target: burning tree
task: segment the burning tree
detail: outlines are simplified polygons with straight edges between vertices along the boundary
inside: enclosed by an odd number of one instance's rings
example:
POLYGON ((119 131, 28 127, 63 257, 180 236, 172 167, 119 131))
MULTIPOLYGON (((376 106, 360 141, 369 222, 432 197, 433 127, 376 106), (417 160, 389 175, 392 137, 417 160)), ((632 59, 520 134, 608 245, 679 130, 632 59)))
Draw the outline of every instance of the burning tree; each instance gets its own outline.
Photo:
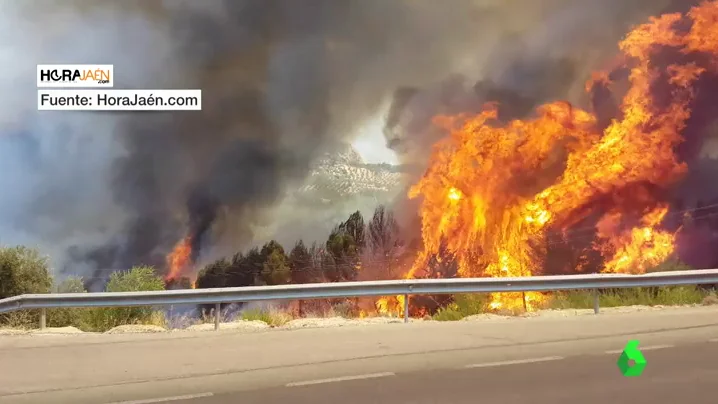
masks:
POLYGON ((170 253, 166 258, 166 262, 168 270, 168 274, 166 276, 166 281, 171 282, 175 281, 183 275, 189 268, 192 263, 192 239, 188 236, 178 242, 170 253))
MULTIPOLYGON (((598 112, 613 111, 609 119, 563 102, 554 102, 540 107, 533 119, 500 122, 496 105, 487 105, 483 112, 474 116, 437 117, 435 121, 450 134, 435 147, 427 171, 409 193, 410 198, 420 198, 423 247, 406 278, 416 277, 444 247, 457 262, 459 276, 521 277, 543 272, 546 251, 542 246, 551 233, 565 233, 579 223, 590 223, 596 230, 592 249, 599 252, 603 260, 602 271, 639 273, 666 260, 673 253, 675 235, 659 227, 669 209, 664 192, 685 174, 687 167, 678 150, 689 137, 700 133, 707 121, 691 114, 713 105, 698 88, 715 88, 718 70, 718 0, 695 6, 686 14, 666 14, 636 28, 618 45, 622 53, 621 65, 612 71, 596 74, 587 86, 598 112), (599 108, 620 92, 621 84, 626 88, 617 109, 599 108)), ((543 298, 538 294, 497 294, 492 297, 491 307, 510 309, 520 305, 536 306, 543 298)))

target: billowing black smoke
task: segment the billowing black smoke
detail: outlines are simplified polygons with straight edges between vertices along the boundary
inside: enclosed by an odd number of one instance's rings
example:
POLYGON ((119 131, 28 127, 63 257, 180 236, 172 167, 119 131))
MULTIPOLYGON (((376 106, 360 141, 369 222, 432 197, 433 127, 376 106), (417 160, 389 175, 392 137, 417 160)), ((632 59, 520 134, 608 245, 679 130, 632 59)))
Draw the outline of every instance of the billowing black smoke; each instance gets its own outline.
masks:
MULTIPOLYGON (((439 58, 449 56, 444 46, 422 55, 411 50, 414 46, 401 28, 415 33, 416 19, 433 7, 426 4, 415 6, 405 2, 327 1, 297 2, 271 1, 216 1, 205 7, 178 10, 170 28, 179 38, 184 61, 193 65, 192 86, 203 90, 203 112, 175 114, 159 125, 152 117, 145 121, 140 117, 124 140, 131 153, 116 164, 114 192, 136 216, 125 231, 120 249, 112 262, 100 262, 97 267, 126 266, 138 260, 160 265, 168 244, 176 240, 146 227, 149 222, 163 230, 178 220, 174 215, 185 213, 190 238, 195 256, 204 246, 238 248, 252 240, 253 230, 267 210, 280 201, 286 188, 297 185, 305 177, 314 158, 348 139, 353 129, 372 113, 396 78, 396 69, 411 59, 422 60, 432 54, 439 58), (385 61, 377 58, 399 43, 409 48, 405 61, 389 55, 385 61), (202 15, 209 8, 220 8, 222 15, 202 15), (409 17, 407 22, 389 21, 388 15, 409 17)), ((456 12, 444 12, 448 18, 456 12)))
MULTIPOLYGON (((401 88, 395 91, 384 131, 387 142, 407 164, 420 164, 426 161, 431 151, 431 146, 446 133, 431 122, 436 115, 472 114, 482 110, 486 102, 497 103, 500 121, 525 118, 534 113, 536 107, 549 101, 566 100, 582 107, 594 109, 600 117, 613 118, 618 109, 614 98, 590 99, 583 87, 595 70, 610 70, 610 63, 618 52, 617 44, 633 25, 644 23, 652 15, 686 11, 700 0, 666 0, 650 2, 570 2, 541 18, 538 27, 512 32, 503 38, 500 45, 487 55, 479 80, 473 81, 468 77, 452 76, 426 87, 401 88)), ((591 96, 601 96, 595 91, 590 91, 591 96)), ((619 76, 612 76, 612 80, 621 80, 619 76)))
MULTIPOLYGON (((344 144, 368 118, 376 116, 398 88, 418 88, 390 118, 391 125, 403 128, 388 144, 424 158, 435 135, 425 136, 428 118, 439 112, 472 111, 491 98, 510 100, 512 114, 520 114, 547 98, 566 98, 602 56, 600 44, 610 53, 628 25, 658 11, 668 1, 570 0, 452 0, 450 5, 430 0, 211 0, 195 1, 121 0, 98 3, 70 0, 59 2, 3 4, 0 53, 7 61, 0 83, 4 96, 0 106, 0 243, 36 244, 50 253, 59 269, 102 281, 108 271, 138 264, 165 265, 164 257, 178 240, 190 235, 194 253, 208 257, 233 252, 255 240, 257 229, 272 223, 272 208, 305 178, 315 157, 344 144), (36 63, 114 63, 117 88, 198 88, 203 90, 203 111, 192 112, 132 113, 36 113, 34 95, 36 63)), ((411 162, 426 164, 420 157, 411 162)))
POLYGON ((288 190, 302 182, 316 156, 347 143, 366 119, 381 113, 382 106, 395 87, 431 82, 475 60, 488 44, 480 38, 487 32, 481 21, 490 21, 503 2, 454 1, 450 8, 433 1, 383 0, 215 0, 195 1, 124 0, 90 3, 80 0, 58 2, 3 4, 0 55, 11 62, 3 65, 0 138, 0 238, 3 243, 35 244, 51 255, 58 269, 102 280, 109 271, 138 264, 165 265, 164 257, 178 240, 190 235, 195 253, 209 256, 237 251, 253 240, 257 229, 272 223, 271 209, 281 201, 288 190), (111 63, 115 65, 115 88, 197 88, 203 90, 203 110, 194 112, 126 113, 35 112, 35 63, 111 63))

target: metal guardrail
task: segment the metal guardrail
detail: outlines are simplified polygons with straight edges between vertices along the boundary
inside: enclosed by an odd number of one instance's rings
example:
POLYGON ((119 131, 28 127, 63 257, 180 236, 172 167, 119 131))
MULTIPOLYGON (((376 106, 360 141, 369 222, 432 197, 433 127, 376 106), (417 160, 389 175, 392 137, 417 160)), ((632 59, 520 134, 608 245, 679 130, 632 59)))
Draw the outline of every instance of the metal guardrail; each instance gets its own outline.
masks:
MULTIPOLYGON (((41 328, 45 327, 46 309, 59 308, 153 306, 180 304, 215 304, 215 329, 219 328, 219 304, 271 300, 307 300, 314 299, 404 295, 404 320, 408 321, 408 296, 413 295, 452 294, 461 293, 528 292, 575 290, 584 289, 597 291, 601 289, 711 284, 718 284, 718 269, 687 271, 657 272, 643 275, 609 274, 522 277, 518 278, 473 278, 425 279, 327 283, 268 286, 133 292, 70 293, 56 294, 27 294, 0 300, 0 314, 26 309, 41 309, 41 328)), ((595 293, 594 312, 599 313, 598 294, 595 293)))

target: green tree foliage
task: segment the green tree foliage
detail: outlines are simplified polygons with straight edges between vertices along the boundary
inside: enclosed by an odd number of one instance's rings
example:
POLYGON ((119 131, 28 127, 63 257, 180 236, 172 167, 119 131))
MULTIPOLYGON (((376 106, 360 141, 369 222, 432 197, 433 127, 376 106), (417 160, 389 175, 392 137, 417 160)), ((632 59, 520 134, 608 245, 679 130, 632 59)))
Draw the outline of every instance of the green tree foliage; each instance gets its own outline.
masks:
POLYGON ((264 245, 261 249, 254 247, 245 254, 237 252, 230 260, 224 259, 217 260, 203 268, 197 276, 196 288, 236 287, 247 286, 285 284, 291 282, 291 266, 283 247, 276 241, 272 240, 264 245))
POLYGON ((231 287, 252 286, 257 284, 259 274, 263 268, 263 263, 258 249, 254 248, 246 254, 239 252, 233 255, 230 260, 223 258, 211 263, 206 266, 199 272, 196 284, 196 288, 208 288, 231 287), (257 262, 262 266, 256 267, 257 262))
POLYGON ((204 267, 198 274, 196 285, 197 288, 217 288, 224 287, 227 283, 227 272, 231 265, 229 260, 223 258, 213 262, 204 267))
MULTIPOLYGON (((196 288, 236 287, 269 284, 302 283, 332 281, 344 281, 356 279, 361 257, 367 246, 367 227, 361 214, 358 210, 345 221, 336 226, 323 245, 313 244, 310 249, 300 239, 287 255, 283 247, 274 239, 260 248, 255 247, 244 253, 238 252, 230 259, 221 259, 207 265, 200 271, 196 284, 196 288)), ((375 230, 382 245, 387 245, 395 233, 395 222, 391 215, 382 210, 380 214, 382 222, 375 230)))
MULTIPOLYGON (((47 326, 52 327, 77 326, 82 327, 84 320, 83 315, 87 312, 77 308, 56 308, 47 311, 47 326)), ((78 277, 69 277, 53 287, 53 293, 87 293, 82 278, 78 277)))
POLYGON ((50 293, 52 286, 52 277, 50 273, 47 257, 41 255, 37 250, 21 246, 13 247, 0 247, 0 298, 5 298, 23 294, 40 293, 50 293))
POLYGON ((291 251, 288 258, 289 264, 291 271, 291 279, 292 283, 297 284, 309 283, 317 281, 317 275, 313 257, 309 249, 305 245, 303 241, 299 240, 291 251))
MULTIPOLYGON (((107 330, 119 325, 130 324, 140 324, 150 322, 154 310, 150 307, 118 307, 116 308, 104 308, 90 309, 86 319, 88 328, 95 330, 102 331, 107 330)), ((162 277, 158 276, 153 267, 145 266, 138 266, 126 271, 120 271, 112 273, 109 281, 106 287, 106 292, 160 291, 165 289, 165 283, 162 277)))
POLYGON ((348 220, 339 225, 340 231, 349 237, 352 241, 351 246, 353 255, 360 255, 366 245, 366 228, 363 217, 359 211, 355 211, 348 219, 348 220))
POLYGON ((353 241, 350 236, 343 232, 337 227, 331 232, 326 244, 327 255, 323 261, 323 267, 325 274, 329 281, 334 282, 349 280, 353 279, 356 269, 354 265, 357 257, 354 252, 354 248, 353 241))
POLYGON ((53 293, 85 293, 87 292, 85 288, 83 278, 79 277, 72 276, 67 278, 53 288, 53 293))
POLYGON ((348 220, 335 227, 330 234, 326 243, 326 251, 331 256, 326 258, 323 266, 324 272, 328 280, 334 282, 355 280, 359 268, 361 255, 366 245, 365 231, 366 229, 362 215, 358 211, 349 216, 348 220))
POLYGON ((164 280, 156 273, 154 268, 149 266, 137 266, 127 271, 120 271, 112 273, 109 281, 106 287, 106 292, 152 291, 165 290, 164 280))
POLYGON ((312 276, 313 282, 326 282, 326 276, 324 275, 323 266, 324 257, 328 255, 322 245, 314 242, 309 249, 309 254, 311 257, 311 271, 313 272, 312 276))
POLYGON ((261 273, 261 278, 265 285, 276 285, 289 283, 291 279, 291 272, 288 258, 285 253, 284 248, 277 242, 273 240, 263 246, 261 253, 263 260, 263 265, 261 273))
POLYGON ((255 284, 257 279, 257 268, 253 268, 249 261, 256 262, 258 259, 259 252, 257 248, 251 250, 247 255, 240 253, 235 254, 232 258, 229 265, 225 271, 227 276, 226 282, 226 286, 230 287, 247 286, 251 286, 255 284))
MULTIPOLYGON (((321 277, 321 265, 320 261, 315 261, 315 257, 318 252, 316 245, 312 245, 312 250, 308 249, 302 240, 299 240, 291 251, 288 258, 289 264, 291 271, 291 282, 294 284, 302 284, 316 282, 320 281, 321 277)), ((300 317, 303 314, 304 304, 301 300, 298 303, 298 309, 300 317)))
MULTIPOLYGON (((259 248, 256 247, 249 250, 249 251, 239 265, 240 274, 250 282, 246 285, 261 285, 261 274, 264 268, 265 257, 259 248)), ((235 285, 238 286, 246 286, 244 285, 235 285)))

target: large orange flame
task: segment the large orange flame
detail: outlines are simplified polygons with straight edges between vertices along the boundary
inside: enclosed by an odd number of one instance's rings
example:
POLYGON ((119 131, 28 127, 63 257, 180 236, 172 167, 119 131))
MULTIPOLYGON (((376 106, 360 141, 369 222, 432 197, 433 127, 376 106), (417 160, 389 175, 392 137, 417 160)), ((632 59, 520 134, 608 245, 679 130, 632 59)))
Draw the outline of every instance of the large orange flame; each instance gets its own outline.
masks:
MULTIPOLYGON (((596 115, 563 102, 555 102, 539 107, 536 118, 500 124, 496 106, 489 106, 477 116, 441 117, 436 122, 449 131, 449 136, 436 145, 425 175, 410 191, 410 198, 421 198, 423 248, 406 278, 420 276, 429 258, 438 254, 441 246, 456 257, 459 277, 519 277, 540 273, 543 266, 540 244, 550 228, 563 230, 591 215, 604 215, 599 221, 595 248, 605 256, 604 271, 640 273, 666 259, 674 250, 674 236, 657 228, 668 210, 666 206, 651 196, 638 198, 642 184, 664 188, 682 177, 687 167, 675 154, 690 114, 697 80, 707 73, 715 74, 718 70, 718 0, 695 6, 687 15, 670 14, 655 18, 631 31, 619 45, 629 75, 619 114, 603 126, 596 115), (666 66, 660 54, 669 47, 678 62, 666 66), (611 195, 620 190, 628 190, 627 202, 611 195), (622 214, 628 203, 636 205, 633 214, 622 214)), ((494 308, 535 307, 544 298, 538 294, 492 296, 494 308)), ((611 85, 608 71, 595 74, 587 89, 611 85)), ((388 303, 383 299, 378 303, 384 311, 388 303)))
POLYGON ((179 279, 182 274, 187 270, 190 263, 192 250, 192 238, 188 236, 178 242, 170 253, 166 258, 167 266, 169 271, 166 277, 167 280, 179 279))

